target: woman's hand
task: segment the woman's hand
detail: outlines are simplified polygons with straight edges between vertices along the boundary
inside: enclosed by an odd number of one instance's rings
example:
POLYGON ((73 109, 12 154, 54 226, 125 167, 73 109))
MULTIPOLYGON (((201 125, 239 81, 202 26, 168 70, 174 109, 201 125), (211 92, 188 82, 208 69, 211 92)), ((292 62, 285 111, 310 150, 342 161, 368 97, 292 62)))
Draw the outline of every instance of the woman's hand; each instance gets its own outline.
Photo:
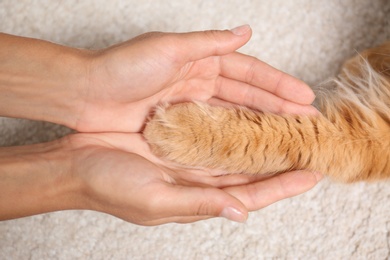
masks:
POLYGON ((314 94, 308 86, 299 80, 276 69, 252 57, 241 54, 235 51, 250 39, 251 31, 249 26, 244 26, 230 31, 210 31, 186 33, 147 33, 125 42, 94 53, 88 64, 88 79, 79 91, 83 104, 74 115, 77 119, 73 126, 77 130, 84 132, 139 132, 142 128, 151 109, 160 103, 173 103, 194 100, 216 103, 227 102, 265 111, 292 113, 313 113, 314 109, 310 105, 314 98, 314 94))
POLYGON ((105 212, 130 222, 142 225, 156 225, 171 222, 187 223, 214 217, 224 217, 237 222, 244 222, 247 218, 248 212, 260 209, 279 200, 297 195, 310 189, 321 179, 321 175, 302 171, 289 173, 261 181, 261 176, 231 175, 227 176, 213 177, 206 171, 186 169, 173 166, 154 157, 140 134, 113 134, 78 134, 67 137, 73 151, 72 176, 81 180, 86 203, 85 208, 105 212))
POLYGON ((49 212, 73 209, 83 209, 103 212, 133 223, 143 225, 156 225, 171 222, 186 223, 214 217, 222 217, 239 222, 247 220, 248 212, 260 209, 279 200, 297 195, 310 189, 319 181, 320 175, 302 171, 283 174, 266 180, 261 180, 261 176, 232 175, 215 177, 207 171, 186 169, 171 165, 153 156, 140 134, 105 133, 107 134, 74 134, 52 142, 25 146, 0 148, 0 220, 17 218, 49 212))
POLYGON ((64 125, 83 132, 140 132, 151 109, 160 103, 195 100, 216 103, 226 102, 271 112, 300 113, 311 113, 315 110, 310 105, 314 98, 314 94, 308 86, 299 80, 267 65, 255 58, 236 52, 238 48, 242 46, 250 39, 251 31, 248 25, 228 31, 211 31, 184 33, 147 33, 123 43, 98 51, 82 50, 63 46, 40 40, 20 37, 0 33, 0 110, 0 115, 4 116, 47 121, 64 125))

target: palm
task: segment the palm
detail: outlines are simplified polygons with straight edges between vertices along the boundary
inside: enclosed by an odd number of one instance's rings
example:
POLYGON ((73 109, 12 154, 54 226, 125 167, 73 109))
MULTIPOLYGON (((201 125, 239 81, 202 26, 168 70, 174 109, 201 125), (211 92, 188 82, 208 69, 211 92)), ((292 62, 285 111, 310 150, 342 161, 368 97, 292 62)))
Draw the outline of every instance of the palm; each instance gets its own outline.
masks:
MULTIPOLYGON (((200 61, 184 63, 181 67, 166 59, 161 59, 157 62, 151 62, 144 60, 145 66, 135 61, 130 61, 130 63, 138 63, 137 69, 128 69, 124 68, 116 70, 117 76, 112 72, 106 72, 110 77, 110 83, 105 83, 101 79, 100 88, 97 88, 100 93, 105 93, 102 97, 108 97, 112 100, 100 100, 86 107, 83 114, 84 118, 88 118, 88 125, 93 129, 82 129, 84 127, 79 125, 81 129, 83 131, 99 131, 99 128, 105 128, 110 131, 133 132, 139 132, 144 124, 149 113, 157 105, 163 103, 172 103, 193 100, 197 100, 206 101, 212 97, 216 86, 219 69, 217 58, 212 57, 200 61), (111 84, 108 88, 107 84, 111 84), (108 125, 111 129, 107 129, 108 125), (128 79, 135 79, 131 81, 128 79)), ((123 62, 118 62, 118 64, 123 64, 123 62)))
POLYGON ((122 151, 103 148, 95 151, 88 159, 93 166, 85 170, 84 178, 88 179, 88 186, 95 200, 93 207, 96 210, 105 212, 116 216, 130 222, 140 224, 146 224, 150 221, 154 221, 155 212, 148 212, 149 209, 153 208, 152 204, 157 204, 156 200, 161 196, 155 196, 157 191, 163 193, 168 183, 165 182, 164 173, 160 171, 157 167, 143 158, 131 153, 127 153, 122 151))
MULTIPOLYGON (((187 204, 188 197, 192 196, 194 200, 201 199, 191 194, 210 194, 211 199, 214 194, 223 192, 214 187, 230 186, 236 184, 248 183, 252 178, 239 175, 223 178, 212 177, 207 171, 189 170, 171 167, 152 155, 139 134, 77 134, 70 137, 73 143, 82 147, 82 156, 78 155, 75 161, 78 171, 77 175, 81 176, 88 185, 87 189, 94 199, 93 209, 111 214, 130 222, 145 225, 151 225, 165 222, 178 221, 182 222, 193 221, 194 217, 185 218, 179 214, 174 216, 174 211, 180 211, 180 204, 187 204), (167 216, 163 214, 173 214, 167 216)), ((207 218, 210 216, 200 217, 195 218, 207 218)))

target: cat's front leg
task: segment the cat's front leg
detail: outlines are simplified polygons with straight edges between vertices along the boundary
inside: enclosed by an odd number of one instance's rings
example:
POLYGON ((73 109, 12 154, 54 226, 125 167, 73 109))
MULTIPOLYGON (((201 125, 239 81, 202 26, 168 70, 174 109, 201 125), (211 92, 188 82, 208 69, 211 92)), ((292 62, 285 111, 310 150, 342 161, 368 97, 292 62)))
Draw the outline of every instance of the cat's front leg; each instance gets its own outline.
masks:
MULTIPOLYGON (((296 130, 284 117, 265 114, 238 107, 231 108, 213 107, 199 103, 185 103, 157 109, 155 115, 147 125, 144 134, 155 154, 161 157, 186 166, 211 168, 231 173, 268 174, 283 172, 301 167, 310 163, 310 151, 302 151, 301 139, 307 142, 308 147, 312 148, 309 131, 314 131, 311 135, 315 134, 316 129, 308 130, 296 130)), ((292 119, 297 124, 306 124, 309 119, 292 119)))

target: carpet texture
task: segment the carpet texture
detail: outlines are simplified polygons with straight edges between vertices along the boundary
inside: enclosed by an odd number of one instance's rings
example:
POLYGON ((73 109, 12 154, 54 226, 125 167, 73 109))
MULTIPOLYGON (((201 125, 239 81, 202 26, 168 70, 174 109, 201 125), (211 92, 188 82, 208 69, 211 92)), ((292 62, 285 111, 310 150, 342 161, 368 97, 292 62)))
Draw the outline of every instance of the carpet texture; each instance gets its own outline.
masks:
MULTIPOLYGON (((221 219, 214 219, 186 225, 171 224, 155 227, 140 227, 101 213, 85 211, 73 211, 59 212, 10 221, 0 222, 0 259, 270 259, 388 259, 390 255, 390 182, 347 185, 337 184, 324 180, 311 191, 291 199, 287 199, 252 214, 244 225, 221 219)), ((357 0, 298 0, 294 1, 274 0, 209 1, 117 0, 52 1, 48 0, 0 0, 0 31, 13 34, 44 39, 70 46, 95 49, 105 47, 149 31, 169 31, 180 32, 210 29, 225 29, 248 23, 253 27, 253 39, 240 51, 257 57, 284 71, 302 79, 313 86, 330 77, 335 75, 343 61, 358 51, 390 39, 390 2, 386 0, 361 1, 357 0)), ((23 120, 0 118, 0 146, 29 144, 54 139, 69 133, 69 129, 53 124, 23 120)))

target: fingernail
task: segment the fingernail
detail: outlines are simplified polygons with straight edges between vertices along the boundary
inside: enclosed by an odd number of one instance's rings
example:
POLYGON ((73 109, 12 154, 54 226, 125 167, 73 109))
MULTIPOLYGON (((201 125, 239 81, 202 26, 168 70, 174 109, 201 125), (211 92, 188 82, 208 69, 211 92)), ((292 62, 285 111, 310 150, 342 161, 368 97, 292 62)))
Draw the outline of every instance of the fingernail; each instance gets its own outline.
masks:
POLYGON ((220 217, 222 217, 236 222, 243 223, 245 222, 247 218, 246 217, 243 213, 235 208, 231 207, 226 207, 228 208, 224 208, 220 215, 220 217))
POLYGON ((245 34, 252 28, 248 25, 243 25, 238 27, 237 27, 230 30, 232 33, 238 36, 240 36, 245 34))

